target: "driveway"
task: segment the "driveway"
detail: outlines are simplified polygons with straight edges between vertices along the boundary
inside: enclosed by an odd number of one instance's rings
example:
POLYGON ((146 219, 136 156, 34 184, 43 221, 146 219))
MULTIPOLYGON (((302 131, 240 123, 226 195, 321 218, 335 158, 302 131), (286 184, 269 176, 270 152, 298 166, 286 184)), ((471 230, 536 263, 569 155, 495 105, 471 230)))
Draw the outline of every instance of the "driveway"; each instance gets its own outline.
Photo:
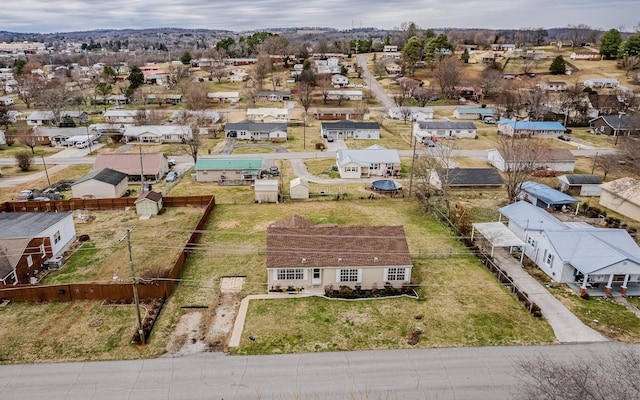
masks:
POLYGON ((503 249, 496 249, 494 255, 496 262, 511 278, 519 289, 527 293, 530 299, 539 306, 543 315, 554 330, 555 335, 559 342, 564 343, 583 343, 608 341, 609 340, 582 322, 557 299, 541 284, 528 274, 516 260, 503 249))
POLYGON ((357 58, 358 65, 361 66, 363 71, 362 76, 363 80, 369 85, 369 88, 374 96, 375 96, 386 109, 394 107, 395 105, 393 101, 376 79, 367 67, 367 55, 358 55, 357 58))

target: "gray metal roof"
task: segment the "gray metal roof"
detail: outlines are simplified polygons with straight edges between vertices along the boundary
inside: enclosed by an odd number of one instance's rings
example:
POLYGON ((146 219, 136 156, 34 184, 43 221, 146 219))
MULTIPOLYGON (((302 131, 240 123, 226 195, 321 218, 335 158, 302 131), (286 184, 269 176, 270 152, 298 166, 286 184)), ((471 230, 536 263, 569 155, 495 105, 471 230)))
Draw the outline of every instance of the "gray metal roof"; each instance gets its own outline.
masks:
POLYGON ((335 122, 321 122, 321 129, 380 129, 380 125, 376 122, 358 122, 347 120, 343 120, 335 122))
POLYGON ((602 180, 599 176, 595 175, 585 174, 567 174, 558 178, 564 177, 569 184, 573 185, 596 184, 602 184, 602 180))
POLYGON ((448 179, 449 186, 502 186, 504 183, 502 178, 496 169, 492 168, 454 168, 450 169, 438 169, 438 173, 441 177, 446 176, 448 179))
POLYGON ((117 185, 125 179, 126 179, 128 175, 122 172, 118 171, 108 168, 104 168, 99 170, 95 170, 90 172, 74 182, 73 186, 74 185, 91 180, 95 180, 113 185, 117 185))
POLYGON ((420 129, 476 129, 475 123, 471 122, 463 122, 441 121, 425 121, 418 123, 420 129))
POLYGON ((15 213, 0 213, 0 239, 22 238, 29 237, 35 237, 42 232, 53 225, 67 217, 72 215, 72 212, 40 212, 36 213, 24 212, 19 212, 15 213))

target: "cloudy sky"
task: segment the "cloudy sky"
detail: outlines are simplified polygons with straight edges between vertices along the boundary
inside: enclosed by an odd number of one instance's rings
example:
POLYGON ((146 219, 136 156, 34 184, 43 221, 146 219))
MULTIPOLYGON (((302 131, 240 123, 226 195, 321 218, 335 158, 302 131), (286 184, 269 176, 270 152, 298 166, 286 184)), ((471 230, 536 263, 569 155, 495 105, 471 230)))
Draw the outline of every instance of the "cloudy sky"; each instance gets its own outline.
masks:
POLYGON ((165 27, 223 29, 238 31, 277 27, 315 26, 342 29, 361 26, 387 29, 399 26, 402 22, 411 21, 424 28, 456 27, 461 28, 488 28, 493 29, 535 27, 551 28, 582 24, 601 29, 620 28, 630 31, 640 23, 640 0, 413 0, 218 0, 5 0, 0 8, 0 30, 19 32, 62 32, 111 28, 150 28, 165 27))

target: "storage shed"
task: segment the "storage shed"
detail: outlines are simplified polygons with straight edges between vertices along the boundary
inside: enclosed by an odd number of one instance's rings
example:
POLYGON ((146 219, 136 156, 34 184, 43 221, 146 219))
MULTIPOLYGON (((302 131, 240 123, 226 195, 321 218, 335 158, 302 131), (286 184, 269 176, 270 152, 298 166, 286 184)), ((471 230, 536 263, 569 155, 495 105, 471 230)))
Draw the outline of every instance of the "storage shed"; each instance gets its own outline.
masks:
POLYGON ((96 198, 115 198, 122 197, 125 193, 128 187, 128 175, 125 173, 108 168, 101 169, 92 171, 79 179, 71 185, 73 198, 80 198, 84 196, 88 196, 96 198))
POLYGON ((278 180, 259 179, 254 182, 255 200, 256 203, 278 203, 278 180))
POLYGON ((290 181, 290 195, 291 199, 309 199, 309 186, 308 181, 302 178, 296 178, 290 181))
POLYGON ((163 201, 162 194, 157 192, 151 191, 146 191, 139 196, 135 201, 136 211, 137 215, 156 215, 160 213, 163 207, 163 201))

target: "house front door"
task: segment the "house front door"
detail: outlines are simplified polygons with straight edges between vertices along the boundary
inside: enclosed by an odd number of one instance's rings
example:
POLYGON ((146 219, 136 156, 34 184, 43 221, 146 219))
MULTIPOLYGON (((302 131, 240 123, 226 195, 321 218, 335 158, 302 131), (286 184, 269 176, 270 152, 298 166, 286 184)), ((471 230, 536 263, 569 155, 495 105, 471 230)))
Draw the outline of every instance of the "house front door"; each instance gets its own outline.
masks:
POLYGON ((321 276, 321 269, 319 268, 314 268, 312 271, 312 284, 315 285, 321 284, 322 281, 321 276))

